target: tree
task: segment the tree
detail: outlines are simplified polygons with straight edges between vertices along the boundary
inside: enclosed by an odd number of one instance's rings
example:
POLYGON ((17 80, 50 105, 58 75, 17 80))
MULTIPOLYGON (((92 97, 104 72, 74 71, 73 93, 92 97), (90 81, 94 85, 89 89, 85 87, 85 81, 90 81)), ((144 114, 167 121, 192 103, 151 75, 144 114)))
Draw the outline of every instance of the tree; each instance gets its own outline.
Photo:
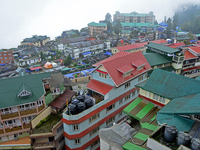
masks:
POLYGON ((64 59, 64 65, 68 65, 67 66, 71 64, 72 62, 72 60, 70 54, 69 54, 67 58, 64 59))
POLYGON ((110 13, 107 13, 105 17, 105 21, 110 22, 112 22, 112 17, 111 19, 112 15, 111 17, 110 13))
POLYGON ((89 32, 87 27, 85 27, 81 29, 80 32, 84 32, 88 33, 89 32))
POLYGON ((178 13, 175 13, 174 17, 173 15, 173 30, 175 31, 178 24, 178 13))
POLYGON ((171 33, 172 27, 171 18, 168 18, 167 22, 168 26, 167 25, 166 32, 167 38, 171 38, 172 37, 171 33))
POLYGON ((137 37, 139 32, 140 31, 136 30, 133 29, 130 34, 130 37, 133 38, 133 37, 137 37))
POLYGON ((187 34, 187 35, 190 40, 193 39, 194 39, 194 37, 191 31, 187 34))
POLYGON ((121 33, 122 27, 122 26, 119 19, 118 19, 113 27, 113 29, 115 33, 118 37, 119 39, 119 34, 121 33))
POLYGON ((158 23, 156 19, 154 22, 155 25, 158 25, 158 23))
POLYGON ((43 52, 41 50, 40 55, 41 61, 45 61, 46 59, 43 52))

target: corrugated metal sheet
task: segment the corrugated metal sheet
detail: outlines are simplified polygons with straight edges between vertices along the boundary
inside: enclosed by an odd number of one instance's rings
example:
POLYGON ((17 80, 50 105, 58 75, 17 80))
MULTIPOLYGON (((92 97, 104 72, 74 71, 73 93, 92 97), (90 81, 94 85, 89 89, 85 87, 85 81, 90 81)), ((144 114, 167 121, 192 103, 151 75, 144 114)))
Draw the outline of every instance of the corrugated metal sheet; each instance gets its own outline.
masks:
POLYGON ((136 107, 142 100, 142 99, 138 97, 139 98, 137 98, 123 110, 123 112, 127 112, 128 113, 136 107))
POLYGON ((154 104, 150 103, 148 103, 141 111, 136 114, 136 118, 137 116, 140 120, 141 119, 154 107, 154 104))

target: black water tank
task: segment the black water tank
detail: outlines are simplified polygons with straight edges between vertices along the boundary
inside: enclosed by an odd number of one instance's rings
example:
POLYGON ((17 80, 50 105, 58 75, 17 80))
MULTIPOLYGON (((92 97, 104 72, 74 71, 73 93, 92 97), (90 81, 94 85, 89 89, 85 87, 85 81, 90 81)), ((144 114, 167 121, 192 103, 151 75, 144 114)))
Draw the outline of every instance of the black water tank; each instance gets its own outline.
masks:
POLYGON ((68 109, 68 113, 69 115, 73 115, 77 114, 77 110, 76 105, 72 104, 69 104, 68 109))
POLYGON ((165 129, 164 134, 164 138, 166 142, 170 143, 175 142, 177 135, 177 131, 176 127, 170 126, 166 126, 165 129))
POLYGON ((78 95, 77 98, 80 102, 84 102, 85 97, 83 96, 85 95, 78 95))
POLYGON ((79 102, 79 100, 75 99, 71 101, 71 103, 77 106, 77 105, 79 102))
POLYGON ((177 146, 183 145, 188 147, 190 143, 192 137, 188 134, 183 132, 179 132, 177 140, 177 146))
POLYGON ((85 99, 86 110, 87 109, 93 106, 93 102, 92 101, 90 98, 89 98, 85 99))
POLYGON ((194 150, 200 150, 200 140, 199 139, 193 138, 191 141, 191 149, 194 150))
POLYGON ((84 102, 80 102, 77 104, 78 112, 79 113, 80 113, 86 109, 85 103, 84 102))

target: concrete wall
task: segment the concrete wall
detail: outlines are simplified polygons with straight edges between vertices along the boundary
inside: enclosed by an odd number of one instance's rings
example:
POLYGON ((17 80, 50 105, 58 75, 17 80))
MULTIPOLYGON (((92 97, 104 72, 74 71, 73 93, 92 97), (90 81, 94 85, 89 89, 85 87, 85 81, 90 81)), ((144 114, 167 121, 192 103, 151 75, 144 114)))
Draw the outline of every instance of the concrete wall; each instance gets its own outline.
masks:
POLYGON ((78 78, 70 79, 73 83, 82 82, 87 81, 85 80, 90 80, 91 78, 91 76, 86 76, 78 78))
POLYGON ((44 143, 49 142, 49 138, 45 137, 46 138, 36 138, 35 141, 37 143, 44 143))
POLYGON ((31 121, 32 129, 34 129, 40 121, 41 120, 45 118, 50 114, 51 114, 52 110, 52 107, 50 106, 48 107, 41 113, 35 118, 31 121))
POLYGON ((150 138, 148 138, 147 144, 147 148, 148 147, 154 150, 171 150, 171 149, 167 147, 164 145, 163 145, 155 140, 150 138))

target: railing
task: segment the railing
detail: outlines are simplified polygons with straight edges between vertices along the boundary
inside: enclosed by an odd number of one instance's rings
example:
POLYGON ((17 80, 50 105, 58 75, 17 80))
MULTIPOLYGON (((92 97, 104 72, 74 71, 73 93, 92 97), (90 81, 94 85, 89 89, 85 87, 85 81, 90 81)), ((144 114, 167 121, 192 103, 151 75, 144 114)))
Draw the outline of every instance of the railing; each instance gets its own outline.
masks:
POLYGON ((30 110, 20 111, 20 114, 21 116, 31 114, 37 113, 37 110, 35 109, 28 109, 30 110))
POLYGON ((40 111, 45 108, 44 104, 42 105, 39 107, 38 106, 38 111, 40 111))
POLYGON ((42 147, 49 146, 47 147, 52 146, 53 147, 54 146, 54 142, 45 142, 41 143, 34 143, 33 146, 34 148, 38 147, 42 147))
POLYGON ((0 134, 4 134, 4 131, 2 130, 0 130, 0 134))
POLYGON ((2 119, 7 119, 17 117, 19 116, 18 112, 14 112, 16 113, 13 113, 2 115, 1 116, 2 119))
POLYGON ((195 77, 200 76, 200 72, 196 73, 183 75, 190 78, 194 78, 195 77))
POLYGON ((17 130, 21 130, 23 128, 21 126, 18 126, 14 127, 5 129, 6 133, 8 132, 12 132, 17 130))
POLYGON ((23 125, 24 129, 29 128, 30 128, 30 123, 23 125))

